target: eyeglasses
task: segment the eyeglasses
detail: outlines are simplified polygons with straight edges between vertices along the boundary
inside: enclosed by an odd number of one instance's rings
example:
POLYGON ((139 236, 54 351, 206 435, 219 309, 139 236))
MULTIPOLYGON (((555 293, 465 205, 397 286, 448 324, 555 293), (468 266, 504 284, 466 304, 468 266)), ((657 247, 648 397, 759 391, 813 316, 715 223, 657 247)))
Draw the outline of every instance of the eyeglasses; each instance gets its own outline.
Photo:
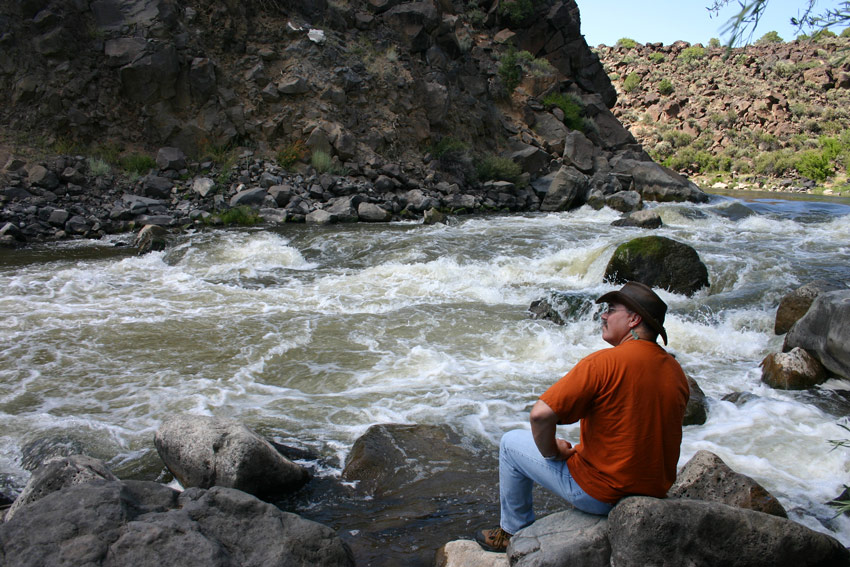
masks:
POLYGON ((620 311, 625 311, 630 313, 632 312, 628 309, 624 307, 619 309, 611 306, 609 306, 603 313, 609 316, 614 313, 620 311))

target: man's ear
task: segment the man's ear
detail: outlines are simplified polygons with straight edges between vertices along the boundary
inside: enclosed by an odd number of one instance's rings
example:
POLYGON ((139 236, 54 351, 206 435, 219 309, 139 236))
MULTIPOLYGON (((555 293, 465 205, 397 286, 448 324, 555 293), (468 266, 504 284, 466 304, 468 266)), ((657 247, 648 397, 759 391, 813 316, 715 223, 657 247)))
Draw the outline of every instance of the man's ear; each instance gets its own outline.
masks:
POLYGON ((642 316, 639 314, 633 311, 632 316, 636 318, 633 320, 634 324, 630 325, 630 329, 639 326, 642 322, 642 316))

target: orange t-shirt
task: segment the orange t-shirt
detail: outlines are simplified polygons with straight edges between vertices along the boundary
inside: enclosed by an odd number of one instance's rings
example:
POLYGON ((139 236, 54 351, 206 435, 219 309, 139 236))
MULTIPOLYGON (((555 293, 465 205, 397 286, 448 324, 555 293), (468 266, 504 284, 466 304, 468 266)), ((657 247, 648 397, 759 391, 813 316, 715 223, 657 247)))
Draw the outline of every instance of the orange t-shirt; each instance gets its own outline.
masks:
POLYGON ((580 442, 576 447, 576 453, 566 461, 571 474, 585 492, 598 500, 613 504, 624 496, 637 494, 663 498, 675 479, 682 435, 682 422, 689 395, 687 380, 678 362, 657 343, 644 340, 630 340, 613 348, 598 351, 586 357, 540 397, 558 416, 560 424, 570 424, 580 420, 580 442))

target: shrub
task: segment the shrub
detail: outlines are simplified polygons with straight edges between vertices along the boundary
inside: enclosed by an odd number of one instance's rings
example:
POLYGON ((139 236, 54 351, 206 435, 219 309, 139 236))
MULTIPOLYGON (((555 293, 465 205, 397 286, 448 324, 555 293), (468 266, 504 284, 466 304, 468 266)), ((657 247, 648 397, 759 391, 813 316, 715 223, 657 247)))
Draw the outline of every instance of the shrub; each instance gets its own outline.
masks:
POLYGON ((88 158, 87 162, 88 168, 88 172, 92 175, 96 177, 107 175, 110 171, 110 167, 107 162, 100 158, 88 158))
POLYGON ((791 150, 778 150, 780 151, 765 152, 758 155, 754 158, 753 169, 755 173, 761 175, 780 176, 793 169, 797 158, 795 152, 791 150))
POLYGON ((304 159, 309 154, 309 150, 303 140, 295 140, 277 152, 277 161, 280 166, 288 170, 296 163, 304 159))
POLYGON ((674 87, 670 80, 664 78, 659 82, 657 87, 660 94, 664 95, 668 95, 674 92, 674 87))
POLYGON ((653 52, 653 53, 649 55, 649 60, 654 64, 658 64, 663 61, 665 60, 665 58, 664 54, 657 52, 653 52))
POLYGON ((237 225, 244 226, 249 226, 257 224, 262 221, 255 210, 247 206, 239 206, 213 215, 205 222, 211 224, 237 225))
POLYGON ((822 29, 812 34, 810 40, 817 42, 828 39, 838 37, 835 33, 828 29, 822 29))
POLYGON ((845 38, 850 38, 850 27, 847 27, 841 32, 840 37, 845 38))
POLYGON ((503 0, 499 8, 499 13, 508 19, 512 24, 520 24, 533 14, 534 10, 534 0, 503 0))
POLYGON ((640 76, 635 72, 631 72, 626 78, 623 82, 622 87, 625 92, 629 93, 635 90, 639 85, 641 81, 640 76))
POLYGON ((809 150, 800 154, 794 168, 803 176, 818 182, 824 182, 832 173, 831 161, 823 151, 809 150))
POLYGON ((762 45, 779 43, 783 43, 784 41, 779 35, 777 31, 769 31, 763 35, 760 39, 755 42, 758 45, 762 45))
POLYGON ((130 154, 119 158, 119 166, 127 172, 143 175, 148 173, 152 169, 156 167, 156 163, 155 159, 147 155, 139 154, 130 154))
POLYGON ((498 74, 508 94, 512 93, 520 83, 522 79, 522 70, 519 64, 516 50, 512 46, 507 52, 500 57, 498 70, 498 74))
POLYGON ((317 150, 311 153, 311 166, 319 173, 324 173, 330 171, 332 164, 332 157, 327 153, 321 150, 317 150))
POLYGON ((544 98, 543 103, 548 106, 556 106, 562 110, 564 114, 564 124, 572 130, 586 131, 586 122, 582 115, 583 109, 582 103, 574 96, 557 93, 551 93, 544 98))
POLYGON ((495 180, 500 180, 514 183, 519 180, 522 173, 522 167, 509 158, 505 158, 491 155, 483 158, 476 163, 475 167, 477 176, 480 181, 495 180))
POLYGON ((721 43, 719 39, 715 37, 712 37, 709 41, 709 47, 712 48, 717 48, 721 47, 721 43))
POLYGON ((442 158, 445 156, 457 155, 466 152, 470 147, 465 143, 449 136, 445 136, 438 142, 431 147, 429 151, 436 158, 442 158))
POLYGON ((682 62, 690 63, 698 60, 704 57, 706 53, 704 48, 700 46, 691 46, 682 50, 678 57, 682 62))
POLYGON ((636 48, 637 42, 631 38, 623 37, 616 42, 615 46, 628 49, 636 48))

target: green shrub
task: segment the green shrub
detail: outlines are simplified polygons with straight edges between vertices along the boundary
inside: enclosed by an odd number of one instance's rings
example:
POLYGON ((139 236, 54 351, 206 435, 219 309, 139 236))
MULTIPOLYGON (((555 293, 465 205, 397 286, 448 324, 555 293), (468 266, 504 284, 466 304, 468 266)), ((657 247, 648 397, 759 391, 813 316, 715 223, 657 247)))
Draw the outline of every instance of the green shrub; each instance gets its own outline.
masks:
POLYGON ((468 144, 449 136, 445 136, 432 146, 429 151, 433 156, 438 159, 451 154, 461 154, 467 151, 469 148, 468 144))
POLYGON ((763 35, 760 39, 755 42, 758 45, 762 45, 779 43, 783 43, 784 41, 779 35, 777 31, 769 31, 763 35))
POLYGON ((626 78, 623 82, 622 87, 625 92, 629 93, 635 90, 639 85, 641 81, 641 77, 635 72, 631 72, 626 78))
POLYGON ((623 37, 616 42, 615 46, 618 47, 629 49, 636 47, 637 43, 636 41, 632 39, 627 37, 623 37))
POLYGON ((219 212, 211 216, 206 222, 210 224, 238 225, 243 226, 250 226, 260 223, 261 219, 256 211, 250 207, 246 206, 239 206, 227 210, 219 212))
POLYGON ((508 94, 512 93, 520 83, 522 79, 522 69, 519 64, 516 50, 512 47, 500 57, 498 70, 498 74, 508 94))
POLYGON ((110 171, 110 165, 104 160, 100 158, 93 158, 89 157, 87 161, 88 169, 89 174, 96 177, 107 175, 110 171))
POLYGON ((298 162, 304 159, 310 152, 303 140, 297 140, 288 144, 277 153, 277 161, 280 166, 288 170, 298 162))
POLYGON ((721 47, 721 43, 719 39, 715 37, 712 37, 709 41, 709 47, 712 48, 717 48, 721 47))
POLYGON ((753 161, 753 170, 756 174, 772 176, 781 176, 795 168, 795 164, 797 160, 796 153, 792 150, 785 149, 783 150, 764 152, 756 156, 753 161))
POLYGON ((805 177, 818 182, 822 182, 832 175, 831 161, 824 151, 810 150, 800 154, 795 165, 796 170, 805 177))
POLYGON ((674 93, 674 88, 672 82, 666 78, 664 78, 659 82, 657 87, 660 94, 664 95, 668 95, 674 93))
POLYGON ((847 27, 841 32, 840 37, 845 38, 850 38, 850 27, 847 27))
POLYGON ((499 9, 500 15, 504 16, 512 23, 517 25, 522 23, 534 13, 535 3, 533 0, 502 0, 499 9))
POLYGON ((678 148, 690 145, 693 140, 693 136, 685 132, 678 130, 671 130, 663 134, 663 140, 671 143, 674 148, 678 148))
POLYGON ((515 183, 519 179, 522 174, 522 170, 521 166, 509 158, 506 158, 490 155, 479 160, 475 166, 477 176, 480 181, 499 180, 515 183))
POLYGON ((582 115, 583 111, 583 106, 580 100, 573 96, 559 93, 551 93, 543 99, 543 103, 548 106, 556 106, 562 110, 564 114, 564 124, 572 130, 578 130, 584 132, 587 126, 586 122, 582 115))
POLYGON ((684 62, 689 63, 696 61, 704 57, 706 53, 704 48, 700 46, 691 46, 682 50, 678 57, 678 59, 684 62))
POLYGON ((141 175, 145 175, 152 169, 156 168, 156 163, 155 159, 147 155, 141 154, 130 154, 119 158, 119 166, 127 172, 141 175))
POLYGON ((815 42, 838 37, 835 33, 828 29, 822 29, 812 34, 810 39, 815 42))
POLYGON ((649 60, 654 64, 658 64, 665 60, 665 58, 664 54, 657 52, 653 52, 653 53, 649 55, 649 60))

